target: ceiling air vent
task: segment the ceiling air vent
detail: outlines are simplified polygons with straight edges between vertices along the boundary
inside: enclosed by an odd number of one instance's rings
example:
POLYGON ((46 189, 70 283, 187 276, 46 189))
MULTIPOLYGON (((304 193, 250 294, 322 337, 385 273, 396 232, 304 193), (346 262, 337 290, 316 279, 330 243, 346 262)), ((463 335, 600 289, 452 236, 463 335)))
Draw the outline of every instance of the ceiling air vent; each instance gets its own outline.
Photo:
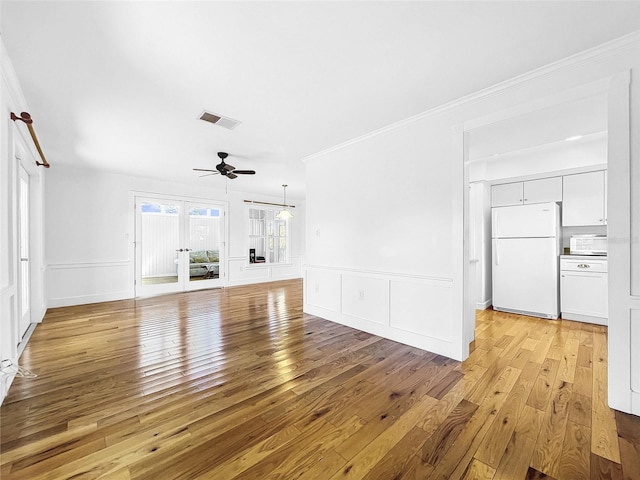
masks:
POLYGON ((214 113, 206 111, 203 111, 199 118, 200 119, 214 124, 221 127, 232 130, 242 122, 235 120, 228 117, 224 117, 214 113))

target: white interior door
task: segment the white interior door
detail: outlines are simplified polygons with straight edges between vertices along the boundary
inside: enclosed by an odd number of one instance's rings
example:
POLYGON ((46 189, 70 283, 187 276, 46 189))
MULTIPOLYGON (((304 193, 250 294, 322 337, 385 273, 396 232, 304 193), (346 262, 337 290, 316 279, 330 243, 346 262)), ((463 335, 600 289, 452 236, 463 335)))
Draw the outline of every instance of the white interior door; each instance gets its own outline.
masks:
POLYGON ((224 211, 223 206, 205 203, 186 202, 184 210, 184 252, 180 253, 184 256, 181 265, 188 270, 183 274, 186 281, 185 290, 192 290, 222 286, 224 275, 224 262, 221 261, 224 253, 224 211))
POLYGON ((136 231, 135 252, 136 260, 136 296, 143 296, 215 287, 222 285, 224 274, 224 208, 220 205, 144 197, 135 197, 136 217, 136 231))
POLYGON ((136 267, 136 295, 141 296, 182 291, 184 287, 183 271, 178 263, 184 259, 180 251, 183 240, 180 225, 183 208, 182 202, 161 199, 137 197, 135 202, 136 210, 136 233, 135 237, 136 267))
POLYGON ((19 163, 19 203, 18 207, 19 223, 19 289, 20 314, 19 319, 19 342, 27 331, 31 323, 30 294, 30 231, 29 227, 30 223, 30 205, 29 198, 30 194, 29 181, 29 176, 25 169, 19 163))

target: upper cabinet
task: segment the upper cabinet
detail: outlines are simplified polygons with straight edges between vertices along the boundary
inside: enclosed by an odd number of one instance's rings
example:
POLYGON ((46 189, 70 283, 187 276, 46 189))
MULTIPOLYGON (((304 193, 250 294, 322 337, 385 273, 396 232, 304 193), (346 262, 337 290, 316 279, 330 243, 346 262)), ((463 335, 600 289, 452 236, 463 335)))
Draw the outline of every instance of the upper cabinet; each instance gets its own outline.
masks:
POLYGON ((491 206, 494 207, 536 203, 555 202, 561 202, 563 199, 563 181, 562 177, 552 177, 543 179, 503 184, 493 185, 491 189, 491 206))
POLYGON ((528 181, 524 182, 524 203, 534 203, 561 202, 563 199, 563 186, 562 177, 551 177, 542 179, 528 181))
POLYGON ((494 185, 491 188, 491 206, 494 207, 514 205, 518 205, 523 203, 523 182, 494 185))
POLYGON ((582 174, 568 175, 563 177, 563 199, 562 226, 583 226, 606 225, 607 221, 606 216, 606 171, 596 171, 582 174))
POLYGON ((594 226, 607 224, 606 183, 606 170, 600 170, 586 173, 576 174, 532 180, 493 185, 491 189, 491 206, 496 207, 551 202, 562 202, 562 226, 594 226))

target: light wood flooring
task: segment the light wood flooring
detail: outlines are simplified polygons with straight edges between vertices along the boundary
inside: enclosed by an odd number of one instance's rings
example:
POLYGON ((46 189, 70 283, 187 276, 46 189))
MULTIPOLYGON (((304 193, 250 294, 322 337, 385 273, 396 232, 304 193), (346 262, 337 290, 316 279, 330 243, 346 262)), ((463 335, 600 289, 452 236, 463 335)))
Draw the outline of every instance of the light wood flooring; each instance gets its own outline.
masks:
POLYGON ((552 321, 486 311, 479 312, 475 348, 464 364, 302 313, 302 282, 289 281, 50 310, 33 334, 20 363, 38 375, 36 379, 16 378, 0 411, 1 479, 252 479, 357 479, 380 480, 421 479, 640 479, 640 419, 607 408, 607 347, 606 328, 566 321, 552 321))

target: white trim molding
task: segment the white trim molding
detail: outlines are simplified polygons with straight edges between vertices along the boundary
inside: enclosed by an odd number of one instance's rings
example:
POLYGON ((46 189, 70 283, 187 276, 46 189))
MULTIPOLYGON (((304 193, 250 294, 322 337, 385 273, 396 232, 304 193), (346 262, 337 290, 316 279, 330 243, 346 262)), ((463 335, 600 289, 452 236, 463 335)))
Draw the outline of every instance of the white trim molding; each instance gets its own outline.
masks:
POLYGON ((454 306, 454 284, 452 279, 400 274, 392 272, 377 272, 306 265, 303 270, 304 292, 304 312, 383 337, 459 360, 463 359, 460 350, 455 343, 454 306))

